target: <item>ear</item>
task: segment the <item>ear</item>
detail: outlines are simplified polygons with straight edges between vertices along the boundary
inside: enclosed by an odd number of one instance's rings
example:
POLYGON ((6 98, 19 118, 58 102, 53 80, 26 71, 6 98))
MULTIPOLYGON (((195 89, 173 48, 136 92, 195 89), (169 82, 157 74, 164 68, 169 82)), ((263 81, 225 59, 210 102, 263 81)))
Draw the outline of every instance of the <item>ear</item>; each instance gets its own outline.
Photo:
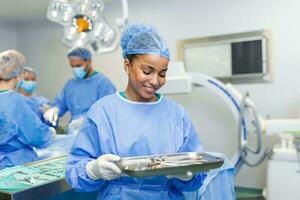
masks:
POLYGON ((87 65, 87 67, 90 67, 91 65, 91 59, 90 59, 86 61, 85 61, 87 65))
POLYGON ((131 65, 128 59, 124 59, 124 67, 126 74, 129 74, 131 66, 131 65))

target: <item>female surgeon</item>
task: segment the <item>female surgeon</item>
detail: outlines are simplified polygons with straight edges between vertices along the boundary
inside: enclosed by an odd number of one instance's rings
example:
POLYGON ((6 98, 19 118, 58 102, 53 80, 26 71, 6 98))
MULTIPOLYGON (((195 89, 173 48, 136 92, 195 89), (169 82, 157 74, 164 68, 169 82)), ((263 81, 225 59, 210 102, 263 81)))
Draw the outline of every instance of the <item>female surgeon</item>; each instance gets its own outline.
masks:
POLYGON ((48 108, 50 108, 50 104, 49 100, 44 97, 35 95, 32 95, 36 88, 36 79, 37 79, 35 71, 32 68, 28 67, 24 67, 24 68, 21 73, 23 78, 23 80, 19 81, 17 85, 17 88, 18 92, 24 95, 28 104, 31 108, 39 117, 42 121, 44 111, 48 108))
POLYGON ((186 111, 179 104, 155 92, 165 84, 169 58, 169 52, 165 43, 155 28, 149 25, 138 24, 127 27, 124 31, 120 40, 124 61, 124 67, 128 77, 128 84, 126 90, 103 98, 95 103, 90 109, 81 127, 70 152, 70 156, 66 166, 66 179, 70 186, 76 190, 83 191, 90 191, 99 190, 98 199, 164 199, 185 199, 182 192, 197 190, 202 184, 205 174, 199 173, 195 174, 189 173, 178 176, 157 176, 141 178, 134 178, 122 175, 120 168, 114 163, 122 157, 140 156, 181 152, 202 152, 203 148, 186 111))
POLYGON ((30 162, 37 160, 37 155, 33 149, 34 146, 38 148, 47 146, 50 142, 55 133, 54 129, 49 127, 44 124, 40 120, 27 104, 24 96, 14 91, 16 87, 25 59, 23 55, 19 52, 14 50, 10 50, 0 53, 0 169, 30 162))

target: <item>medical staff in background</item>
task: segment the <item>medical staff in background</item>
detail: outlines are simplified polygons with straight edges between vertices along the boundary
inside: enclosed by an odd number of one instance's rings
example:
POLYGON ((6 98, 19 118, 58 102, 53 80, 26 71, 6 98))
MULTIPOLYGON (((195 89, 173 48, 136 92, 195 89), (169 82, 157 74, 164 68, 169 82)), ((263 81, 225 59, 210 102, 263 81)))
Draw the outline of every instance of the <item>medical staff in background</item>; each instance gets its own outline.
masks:
POLYGON ((71 79, 67 82, 62 90, 55 98, 50 109, 45 112, 44 118, 56 127, 58 118, 63 116, 67 111, 70 111, 71 117, 69 121, 68 128, 68 133, 77 133, 79 127, 82 122, 84 117, 91 106, 98 100, 107 95, 115 93, 115 88, 111 81, 105 76, 99 72, 95 71, 92 65, 92 57, 91 53, 88 49, 82 48, 76 48, 69 51, 68 56, 69 62, 74 74, 74 78, 71 79))
POLYGON ((46 110, 50 108, 50 101, 44 97, 42 96, 35 95, 34 92, 36 89, 37 81, 37 77, 35 72, 33 68, 28 67, 24 67, 24 68, 21 73, 23 78, 22 80, 18 82, 17 87, 17 91, 25 96, 28 104, 34 112, 38 115, 41 120, 43 119, 43 114, 46 110))
POLYGON ((19 52, 15 50, 9 50, 0 53, 0 169, 1 169, 34 161, 38 159, 37 155, 33 148, 40 148, 45 147, 52 142, 51 141, 56 132, 54 128, 49 127, 43 123, 41 121, 28 105, 24 96, 16 92, 16 86, 18 82, 23 81, 21 71, 25 61, 24 56, 19 52))
POLYGON ((191 172, 175 176, 156 176, 141 178, 135 178, 123 176, 120 168, 115 164, 122 157, 141 156, 183 152, 203 152, 202 146, 189 116, 184 108, 175 102, 156 92, 165 84, 169 60, 169 51, 163 39, 153 26, 142 24, 135 24, 127 27, 122 34, 120 42, 123 54, 125 71, 128 76, 128 84, 125 90, 105 97, 95 103, 90 109, 76 137, 66 165, 66 180, 73 189, 80 191, 99 191, 98 199, 160 199, 165 200, 184 199, 183 191, 195 191, 200 187, 206 175, 202 173, 191 174, 191 172))

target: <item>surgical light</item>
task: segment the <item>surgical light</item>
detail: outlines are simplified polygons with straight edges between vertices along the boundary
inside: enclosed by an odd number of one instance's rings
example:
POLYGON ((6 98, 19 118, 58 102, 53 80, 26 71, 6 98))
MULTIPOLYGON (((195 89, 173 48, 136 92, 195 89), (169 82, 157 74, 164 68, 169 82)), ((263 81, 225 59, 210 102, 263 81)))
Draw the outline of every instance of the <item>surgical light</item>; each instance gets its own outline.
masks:
MULTIPOLYGON (((83 47, 91 47, 95 53, 105 53, 113 51, 117 48, 118 44, 116 37, 117 31, 112 28, 105 20, 104 15, 104 10, 105 4, 104 0, 54 0, 49 4, 47 14, 47 18, 52 21, 60 24, 64 26, 64 35, 62 41, 66 46, 71 48, 80 46, 83 47)), ((122 18, 117 18, 115 21, 117 25, 120 33, 127 22, 128 16, 128 7, 127 0, 121 0, 122 4, 123 16, 122 18)))

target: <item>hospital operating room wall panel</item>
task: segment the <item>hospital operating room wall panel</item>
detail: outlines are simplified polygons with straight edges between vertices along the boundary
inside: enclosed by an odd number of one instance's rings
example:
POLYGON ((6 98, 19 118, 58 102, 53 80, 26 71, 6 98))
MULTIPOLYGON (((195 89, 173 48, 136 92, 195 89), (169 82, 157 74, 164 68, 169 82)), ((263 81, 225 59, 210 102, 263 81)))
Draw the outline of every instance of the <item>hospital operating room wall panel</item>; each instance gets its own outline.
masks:
POLYGON ((22 53, 26 56, 27 61, 27 65, 34 68, 37 74, 37 93, 50 99, 53 99, 57 93, 61 90, 63 86, 68 79, 72 77, 72 71, 70 70, 68 61, 66 58, 66 54, 69 49, 62 45, 61 41, 61 37, 63 33, 61 27, 55 25, 47 20, 41 21, 35 21, 24 23, 25 22, 18 23, 18 47, 22 53))
POLYGON ((17 29, 16 24, 15 22, 7 21, 0 21, 0 52, 5 50, 12 49, 16 49, 17 47, 17 29))

